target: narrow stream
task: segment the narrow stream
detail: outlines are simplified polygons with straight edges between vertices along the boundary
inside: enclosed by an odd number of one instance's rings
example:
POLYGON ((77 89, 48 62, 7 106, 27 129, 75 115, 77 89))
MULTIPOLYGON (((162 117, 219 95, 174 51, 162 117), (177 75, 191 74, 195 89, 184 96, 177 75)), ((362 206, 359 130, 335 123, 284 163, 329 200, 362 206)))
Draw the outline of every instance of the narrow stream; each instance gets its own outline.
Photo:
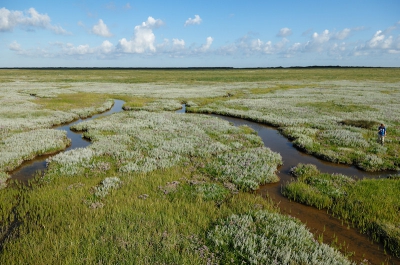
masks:
MULTIPOLYGON (((289 200, 281 194, 281 185, 293 179, 290 173, 290 169, 300 163, 310 163, 316 165, 321 172, 332 173, 339 173, 357 178, 378 178, 394 172, 382 172, 374 173, 362 171, 354 167, 326 162, 301 152, 296 149, 289 140, 280 134, 275 128, 245 120, 218 115, 212 115, 228 121, 234 124, 235 126, 246 125, 255 130, 262 139, 266 147, 268 147, 273 151, 281 154, 284 164, 279 168, 278 176, 281 178, 279 183, 264 185, 256 192, 264 197, 267 195, 278 205, 282 213, 288 214, 301 220, 316 236, 323 235, 323 239, 325 243, 330 244, 333 240, 337 240, 337 244, 345 245, 341 249, 348 253, 352 253, 351 259, 358 262, 364 260, 369 262, 364 264, 379 264, 400 265, 400 259, 395 258, 385 254, 382 244, 373 243, 366 235, 361 234, 355 229, 350 227, 345 223, 331 216, 324 211, 298 203, 289 200)), ((48 156, 41 156, 36 159, 24 162, 19 168, 11 172, 12 179, 16 179, 26 181, 31 178, 36 171, 43 171, 46 167, 46 160, 50 155, 48 156)), ((89 146, 90 142, 81 137, 81 133, 72 131, 68 128, 74 124, 81 122, 83 120, 77 120, 72 123, 56 127, 56 129, 67 131, 67 137, 72 140, 72 144, 64 151, 76 148, 89 146)), ((108 111, 91 117, 91 119, 121 111, 124 101, 120 100, 115 100, 114 106, 108 111)), ((177 111, 177 113, 186 113, 185 104, 182 109, 177 111)))
POLYGON ((339 173, 357 178, 378 178, 394 172, 368 172, 362 171, 354 167, 327 162, 301 152, 294 147, 290 141, 279 133, 275 128, 253 122, 247 121, 240 119, 216 115, 212 115, 233 123, 235 126, 246 125, 255 130, 262 139, 266 147, 269 147, 272 151, 280 153, 284 164, 279 169, 278 175, 280 179, 280 183, 269 184, 261 186, 257 193, 263 196, 268 195, 279 207, 282 213, 290 215, 299 219, 316 235, 323 235, 324 242, 328 244, 337 239, 337 243, 345 245, 344 250, 354 253, 352 258, 356 261, 368 260, 372 264, 400 264, 400 260, 385 254, 382 244, 374 243, 365 235, 361 234, 355 229, 351 228, 340 220, 331 216, 327 212, 289 200, 281 194, 281 185, 294 179, 290 173, 290 169, 300 163, 310 163, 316 165, 321 172, 332 173, 339 173))
POLYGON ((290 169, 300 163, 310 163, 316 165, 321 172, 332 173, 339 173, 359 179, 366 178, 377 178, 384 177, 392 172, 368 172, 362 171, 352 166, 337 164, 321 160, 296 149, 291 142, 272 127, 245 120, 218 115, 212 115, 233 123, 235 126, 246 125, 255 130, 262 139, 266 147, 269 147, 272 151, 280 153, 283 160, 283 164, 279 169, 278 175, 280 178, 280 183, 269 184, 261 186, 257 193, 263 196, 268 195, 279 207, 282 213, 288 214, 301 220, 316 236, 323 234, 323 239, 325 243, 329 244, 334 241, 345 246, 342 248, 348 253, 353 253, 351 258, 357 261, 368 260, 369 264, 400 264, 400 259, 385 254, 382 244, 374 243, 365 235, 360 233, 355 229, 338 219, 333 217, 323 210, 321 210, 295 202, 289 200, 281 194, 281 185, 294 179, 290 173, 290 169))
MULTIPOLYGON (((70 130, 70 126, 85 121, 97 118, 102 116, 106 116, 114 113, 122 111, 122 107, 125 102, 121 100, 114 100, 114 104, 111 109, 103 113, 97 114, 85 119, 79 119, 74 121, 70 123, 54 127, 54 129, 61 130, 65 130, 67 133, 67 137, 71 140, 71 144, 68 148, 59 152, 64 152, 73 149, 87 147, 91 142, 82 137, 82 132, 75 132, 70 130)), ((21 181, 26 182, 33 177, 36 172, 43 172, 46 168, 46 159, 56 154, 52 154, 50 155, 45 155, 39 156, 34 159, 28 161, 24 161, 20 166, 9 173, 12 179, 21 181)))
MULTIPOLYGON (((364 264, 379 264, 400 265, 400 259, 391 256, 386 254, 382 244, 374 243, 365 235, 360 233, 349 225, 330 215, 325 211, 289 200, 281 194, 281 189, 282 185, 294 179, 290 173, 291 168, 295 166, 299 163, 316 165, 321 172, 328 173, 340 173, 357 179, 368 178, 376 178, 385 177, 389 174, 393 174, 395 172, 367 172, 360 170, 353 166, 338 164, 325 161, 304 153, 295 148, 289 140, 278 132, 276 128, 258 123, 236 118, 212 114, 210 116, 218 117, 230 122, 236 126, 246 125, 255 130, 262 139, 265 146, 278 153, 282 156, 283 164, 279 169, 278 175, 281 182, 261 186, 257 193, 264 197, 268 195, 279 207, 282 213, 290 215, 299 219, 305 224, 315 236, 323 235, 323 240, 326 244, 330 244, 334 241, 338 244, 343 244, 342 250, 347 253, 352 253, 351 259, 358 262, 365 260, 369 262, 364 264)), ((178 111, 180 113, 185 113, 185 106, 183 105, 182 110, 178 111)))

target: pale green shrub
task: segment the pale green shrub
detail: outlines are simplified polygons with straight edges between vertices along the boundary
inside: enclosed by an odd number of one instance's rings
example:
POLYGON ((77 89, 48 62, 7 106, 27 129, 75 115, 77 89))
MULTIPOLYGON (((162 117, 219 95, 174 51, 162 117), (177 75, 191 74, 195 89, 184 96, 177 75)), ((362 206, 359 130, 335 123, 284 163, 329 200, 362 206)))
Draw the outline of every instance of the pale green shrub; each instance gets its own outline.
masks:
POLYGON ((8 171, 17 167, 25 160, 30 160, 36 156, 51 153, 65 149, 70 144, 70 140, 66 136, 66 132, 52 129, 40 129, 27 132, 17 133, 5 138, 0 144, 0 171, 8 171))
POLYGON ((217 155, 215 159, 208 164, 205 169, 206 171, 217 179, 223 182, 231 182, 245 190, 254 190, 258 188, 260 184, 276 182, 279 180, 275 173, 277 166, 282 163, 281 156, 264 147, 249 149, 243 152, 228 152, 217 155))
POLYGON ((348 260, 338 251, 325 244, 320 243, 313 238, 313 234, 299 221, 291 217, 265 211, 258 211, 254 213, 239 215, 232 215, 226 219, 221 221, 213 228, 209 231, 207 235, 211 249, 222 257, 222 264, 280 264, 285 265, 287 264, 334 265, 354 264, 348 260))
POLYGON ((111 190, 116 189, 117 189, 122 185, 122 181, 117 177, 108 177, 101 181, 101 182, 99 185, 95 187, 94 195, 97 197, 103 198, 107 196, 111 190))

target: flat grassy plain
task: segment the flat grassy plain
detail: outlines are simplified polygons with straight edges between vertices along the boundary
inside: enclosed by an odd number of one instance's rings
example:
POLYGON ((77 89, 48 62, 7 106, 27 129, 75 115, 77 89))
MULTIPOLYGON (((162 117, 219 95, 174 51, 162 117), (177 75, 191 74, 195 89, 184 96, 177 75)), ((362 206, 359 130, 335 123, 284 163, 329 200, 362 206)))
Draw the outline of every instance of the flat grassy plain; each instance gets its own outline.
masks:
MULTIPOLYGON (((212 113, 239 117, 274 125, 297 146, 307 152, 331 161, 356 165, 366 170, 398 169, 400 165, 400 122, 399 117, 400 69, 388 68, 329 69, 246 69, 112 70, 74 69, 30 70, 18 69, 0 70, 0 172, 4 187, 8 171, 35 155, 65 149, 65 134, 42 134, 56 125, 92 115, 110 108, 111 99, 124 99, 126 111, 76 125, 73 130, 79 130, 94 143, 88 147, 61 153, 48 160, 49 168, 44 177, 34 178, 28 186, 13 182, 0 191, 0 222, 1 228, 0 263, 15 264, 219 264, 235 263, 296 264, 353 264, 350 260, 334 248, 317 241, 304 225, 293 219, 278 214, 279 210, 271 202, 251 193, 260 185, 278 181, 274 171, 282 162, 279 155, 264 147, 260 138, 248 127, 236 127, 215 118, 173 113, 185 102, 189 112, 212 113), (384 147, 376 143, 376 126, 383 121, 388 129, 388 136, 384 147), (31 145, 38 140, 27 135, 42 135, 43 144, 31 145)), ((398 233, 398 224, 394 224, 391 234, 398 233)), ((395 200, 389 207, 400 207, 395 200)), ((375 185, 381 186, 379 181, 370 180, 375 185)))

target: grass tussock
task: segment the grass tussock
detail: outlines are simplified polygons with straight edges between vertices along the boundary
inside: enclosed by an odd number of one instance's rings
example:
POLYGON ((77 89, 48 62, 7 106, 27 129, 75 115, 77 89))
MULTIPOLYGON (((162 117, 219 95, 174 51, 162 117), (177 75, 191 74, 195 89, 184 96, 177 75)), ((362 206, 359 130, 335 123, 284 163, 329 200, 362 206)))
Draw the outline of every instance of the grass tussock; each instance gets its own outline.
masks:
POLYGON ((293 200, 322 209, 327 209, 332 214, 342 219, 358 228, 361 232, 369 234, 371 238, 384 243, 385 247, 398 257, 400 257, 400 216, 399 212, 400 200, 399 194, 400 182, 393 179, 365 179, 357 181, 342 175, 320 173, 314 165, 309 165, 299 164, 293 170, 293 174, 297 177, 296 181, 290 183, 284 187, 283 192, 285 196, 293 200))
POLYGON ((47 109, 64 111, 68 111, 72 109, 88 108, 93 107, 98 107, 102 105, 106 100, 110 99, 110 95, 100 94, 78 93, 70 93, 68 94, 60 94, 55 97, 43 98, 35 98, 34 102, 43 106, 43 108, 47 109))
POLYGON ((374 129, 379 127, 379 122, 375 121, 367 120, 342 120, 344 121, 340 121, 339 124, 347 126, 351 126, 368 129, 374 129))

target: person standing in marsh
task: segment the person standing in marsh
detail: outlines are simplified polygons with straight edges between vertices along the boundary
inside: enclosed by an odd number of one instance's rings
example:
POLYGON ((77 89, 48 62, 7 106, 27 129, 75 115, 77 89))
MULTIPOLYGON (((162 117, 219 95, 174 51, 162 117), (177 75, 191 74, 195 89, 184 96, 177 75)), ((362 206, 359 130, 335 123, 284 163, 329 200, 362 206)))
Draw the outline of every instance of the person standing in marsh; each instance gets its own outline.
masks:
POLYGON ((385 135, 386 137, 386 128, 383 123, 378 127, 378 143, 381 143, 383 146, 385 135))

